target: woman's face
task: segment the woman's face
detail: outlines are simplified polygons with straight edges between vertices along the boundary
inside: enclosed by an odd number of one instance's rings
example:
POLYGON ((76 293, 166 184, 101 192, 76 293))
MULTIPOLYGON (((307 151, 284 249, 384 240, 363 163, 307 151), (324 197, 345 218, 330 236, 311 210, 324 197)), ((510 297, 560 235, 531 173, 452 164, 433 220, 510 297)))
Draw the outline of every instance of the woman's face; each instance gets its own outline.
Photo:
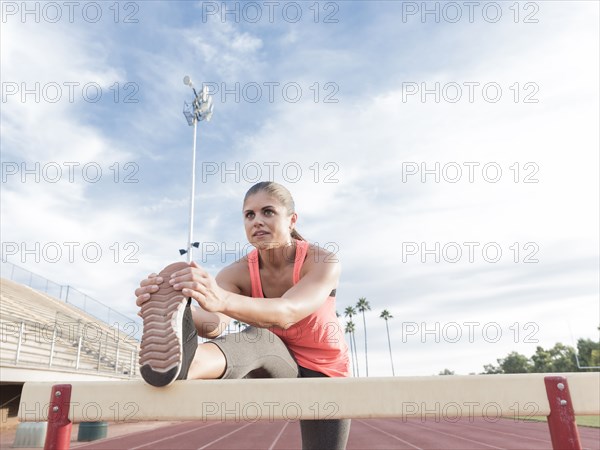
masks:
POLYGON ((292 238, 290 234, 295 224, 297 217, 296 213, 289 215, 286 208, 279 201, 263 191, 259 191, 246 199, 243 210, 244 225, 248 241, 255 247, 261 250, 280 247, 290 243, 292 238))

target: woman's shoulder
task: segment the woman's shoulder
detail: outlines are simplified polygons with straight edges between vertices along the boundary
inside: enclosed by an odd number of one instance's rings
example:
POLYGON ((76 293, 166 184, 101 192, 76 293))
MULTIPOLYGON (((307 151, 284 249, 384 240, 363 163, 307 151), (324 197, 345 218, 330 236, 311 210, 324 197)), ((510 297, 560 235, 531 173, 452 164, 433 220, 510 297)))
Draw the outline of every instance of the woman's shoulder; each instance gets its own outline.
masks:
POLYGON ((311 243, 307 243, 307 252, 302 269, 301 274, 317 267, 322 267, 326 265, 332 268, 336 267, 340 265, 338 254, 338 246, 334 243, 328 243, 322 247, 317 244, 311 243))
POLYGON ((248 263, 248 255, 246 255, 232 263, 226 266, 220 270, 219 274, 222 274, 226 276, 232 276, 245 274, 249 274, 248 263))
POLYGON ((310 260, 316 262, 338 262, 338 248, 337 244, 333 243, 328 243, 323 247, 319 246, 318 244, 307 242, 307 253, 306 260, 310 260))
POLYGON ((251 291, 251 287, 250 276, 248 266, 248 257, 245 256, 232 263, 220 270, 217 279, 236 286, 244 293, 245 292, 251 291))

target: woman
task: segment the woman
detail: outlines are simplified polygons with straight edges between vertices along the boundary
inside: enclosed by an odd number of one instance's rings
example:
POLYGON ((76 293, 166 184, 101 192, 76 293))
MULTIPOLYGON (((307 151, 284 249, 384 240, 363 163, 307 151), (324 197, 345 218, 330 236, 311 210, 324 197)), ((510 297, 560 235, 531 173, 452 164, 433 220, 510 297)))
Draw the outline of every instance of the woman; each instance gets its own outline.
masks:
MULTIPOLYGON (((293 200, 287 188, 273 182, 261 182, 251 187, 244 198, 243 215, 247 239, 256 248, 251 253, 225 268, 214 278, 194 262, 172 264, 157 275, 152 273, 135 292, 144 324, 140 356, 141 374, 147 382, 156 386, 168 385, 177 379, 331 377, 349 377, 348 349, 335 312, 335 294, 340 274, 340 265, 334 255, 305 241, 295 229, 297 217, 293 200), (243 331, 218 337, 232 318, 251 325, 243 331), (196 331, 199 335, 212 340, 198 346, 196 331), (187 299, 194 299, 200 306, 192 308, 187 299)), ((303 449, 345 449, 351 420, 300 420, 303 449)))

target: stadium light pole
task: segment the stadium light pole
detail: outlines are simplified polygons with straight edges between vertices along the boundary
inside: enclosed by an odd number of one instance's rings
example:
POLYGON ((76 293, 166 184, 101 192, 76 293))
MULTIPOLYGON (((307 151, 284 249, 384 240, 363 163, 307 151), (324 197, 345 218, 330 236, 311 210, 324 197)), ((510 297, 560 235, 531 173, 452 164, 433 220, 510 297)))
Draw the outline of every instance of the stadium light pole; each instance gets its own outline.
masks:
POLYGON ((200 93, 196 92, 190 77, 186 75, 183 80, 184 84, 192 88, 194 95, 194 100, 190 103, 184 102, 183 113, 187 120, 189 126, 193 126, 192 172, 191 183, 190 206, 189 226, 188 235, 188 243, 186 249, 179 249, 180 255, 187 254, 187 262, 190 263, 193 258, 193 248, 199 248, 199 242, 193 242, 193 228, 194 210, 195 188, 195 173, 197 133, 197 124, 201 121, 210 121, 213 111, 213 106, 212 96, 209 94, 207 86, 203 86, 200 93))

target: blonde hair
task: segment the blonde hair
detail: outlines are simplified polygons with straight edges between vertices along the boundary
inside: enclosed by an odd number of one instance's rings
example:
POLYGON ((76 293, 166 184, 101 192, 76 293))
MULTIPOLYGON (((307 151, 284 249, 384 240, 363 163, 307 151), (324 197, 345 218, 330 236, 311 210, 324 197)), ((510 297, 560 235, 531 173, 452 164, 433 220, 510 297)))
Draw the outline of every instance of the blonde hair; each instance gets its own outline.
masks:
MULTIPOLYGON (((289 215, 295 214, 295 204, 291 194, 283 185, 270 181, 265 182, 260 182, 252 186, 245 195, 244 200, 244 204, 250 196, 262 191, 279 201, 286 209, 289 215)), ((298 232, 295 228, 291 232, 291 237, 295 239, 304 241, 305 240, 298 232)))

